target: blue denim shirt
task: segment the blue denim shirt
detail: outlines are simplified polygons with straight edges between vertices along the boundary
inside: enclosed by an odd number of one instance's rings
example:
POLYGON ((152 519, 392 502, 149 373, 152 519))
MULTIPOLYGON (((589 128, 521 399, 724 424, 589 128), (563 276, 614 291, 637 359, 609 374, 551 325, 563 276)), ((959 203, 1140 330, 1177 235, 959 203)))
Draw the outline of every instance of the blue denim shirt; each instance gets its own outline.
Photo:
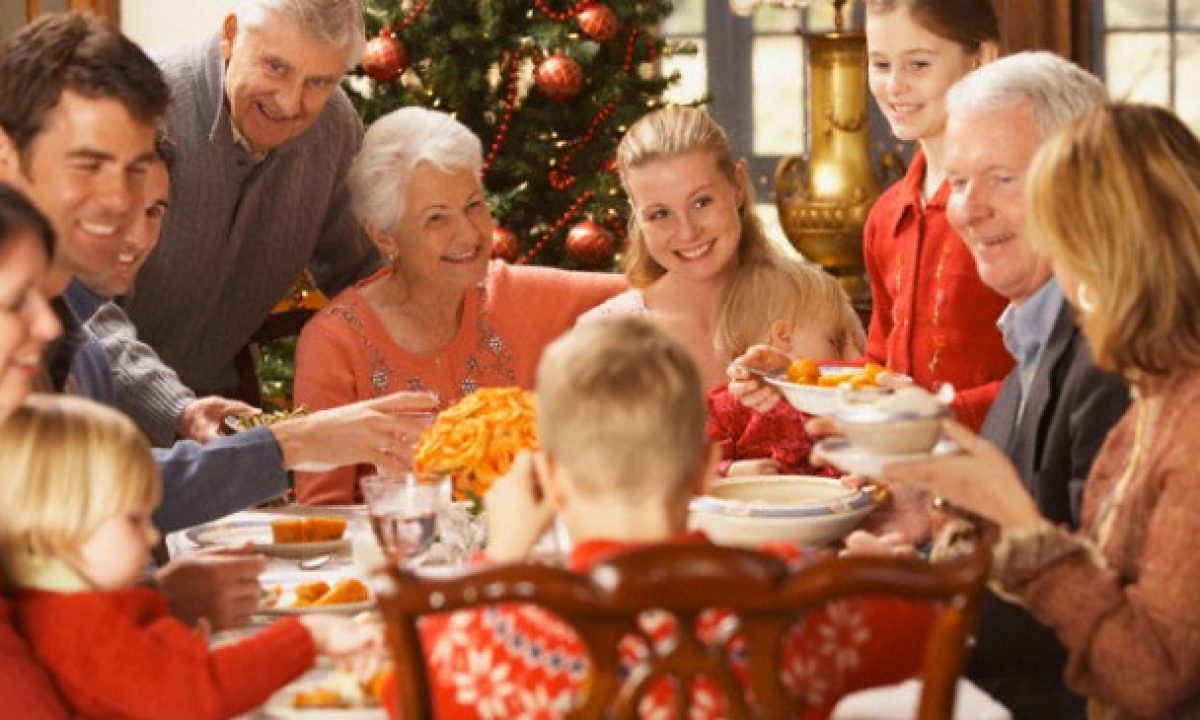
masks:
POLYGON ((1018 419, 1023 412, 1029 388, 1044 350, 1062 307, 1064 298, 1057 280, 1052 277, 1027 300, 1019 306, 1009 304, 997 321, 1006 348, 1016 361, 1021 390, 1018 419))

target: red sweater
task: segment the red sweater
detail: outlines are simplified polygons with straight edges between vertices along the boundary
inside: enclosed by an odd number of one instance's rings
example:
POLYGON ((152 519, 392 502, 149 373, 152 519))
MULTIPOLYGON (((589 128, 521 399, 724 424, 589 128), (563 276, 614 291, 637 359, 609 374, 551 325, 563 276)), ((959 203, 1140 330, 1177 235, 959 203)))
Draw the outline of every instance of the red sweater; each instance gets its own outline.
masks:
MULTIPOLYGON (((67 711, 48 679, 45 670, 34 661, 25 642, 14 630, 10 622, 11 611, 7 598, 0 592, 0 714, 20 708, 21 717, 27 720, 58 720, 67 718, 67 711)), ((0 576, 0 590, 5 584, 0 576)))
POLYGON ((813 466, 810 459, 814 443, 803 427, 809 417, 785 402, 778 402, 768 413, 759 413, 745 406, 729 393, 727 384, 711 391, 705 396, 708 409, 707 434, 709 441, 718 443, 721 449, 723 474, 731 461, 750 459, 767 458, 779 463, 781 474, 840 476, 837 471, 828 467, 813 466))
MULTIPOLYGON (((436 717, 463 720, 510 717, 559 718, 589 680, 588 656, 579 638, 557 617, 533 605, 502 605, 425 617, 420 628, 427 660, 436 717)), ((851 598, 828 605, 788 631, 781 670, 786 682, 809 690, 811 703, 800 716, 804 720, 824 719, 843 695, 866 687, 897 682, 917 672, 934 613, 929 605, 877 598, 851 598)), ((579 544, 572 553, 569 567, 580 572, 613 554, 637 548, 627 543, 598 540, 579 544)), ((705 677, 695 682, 692 720, 727 717, 722 698, 705 677)), ((652 689, 642 707, 644 718, 672 717, 672 688, 663 680, 652 689)), ((674 634, 674 618, 653 612, 643 618, 643 626, 655 643, 667 640, 674 634)), ((643 642, 627 636, 620 642, 621 666, 631 673, 649 651, 643 642)), ((709 613, 699 631, 701 637, 716 638, 728 613, 709 613)), ((393 718, 397 718, 393 682, 385 685, 385 702, 393 718)), ((675 542, 708 542, 702 533, 689 533, 675 542)), ((745 640, 737 634, 729 641, 734 649, 745 640)))
POLYGON ((295 618, 279 622, 245 640, 210 651, 203 636, 167 614, 166 598, 152 589, 138 588, 120 591, 64 593, 22 589, 14 601, 16 624, 28 640, 35 657, 47 668, 66 700, 78 714, 87 717, 169 719, 231 718, 261 705, 271 694, 313 666, 316 649, 307 630, 295 618))
POLYGON ((864 231, 864 257, 872 288, 873 312, 868 332, 867 358, 897 372, 911 376, 918 385, 932 391, 947 381, 959 391, 953 409, 960 421, 978 432, 1003 380, 1015 363, 1004 346, 996 322, 1008 301, 985 285, 978 276, 973 256, 947 221, 945 210, 950 187, 945 182, 922 210, 921 191, 926 165, 924 155, 917 153, 905 177, 882 194, 870 212, 864 231))

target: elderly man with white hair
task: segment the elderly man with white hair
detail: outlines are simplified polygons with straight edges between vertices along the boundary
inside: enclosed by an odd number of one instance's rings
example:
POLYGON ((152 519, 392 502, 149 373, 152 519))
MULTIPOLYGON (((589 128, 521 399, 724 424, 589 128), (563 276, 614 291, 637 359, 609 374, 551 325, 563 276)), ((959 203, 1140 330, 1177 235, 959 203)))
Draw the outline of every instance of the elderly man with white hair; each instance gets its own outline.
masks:
MULTIPOLYGON (((166 126, 178 149, 170 202, 159 245, 142 269, 125 306, 141 337, 196 392, 230 395, 237 384, 233 360, 305 267, 311 269, 320 289, 331 295, 378 268, 379 258, 352 213, 344 180, 363 136, 359 119, 339 84, 346 70, 359 62, 365 38, 361 0, 239 0, 217 34, 157 58, 174 96, 166 126)), ((162 398, 164 415, 177 415, 170 398, 162 398)))
MULTIPOLYGON (((1028 240, 1022 196, 1025 175, 1040 145, 1061 127, 1106 100, 1106 91, 1096 78, 1050 52, 1019 53, 972 72, 951 89, 947 97, 946 171, 951 190, 947 216, 971 251, 982 281, 1011 301, 999 321, 1005 343, 1018 364, 1006 379, 981 432, 1011 458, 1044 517, 1053 522, 1079 526, 1082 486, 1101 443, 1129 404, 1129 391, 1121 380, 1097 369, 1046 258, 1033 253, 1028 240)), ((1012 709, 1016 718, 1084 718, 1083 700, 1067 691, 1062 678, 1066 654, 1054 634, 1022 608, 989 594, 983 607, 968 675, 1012 709)))

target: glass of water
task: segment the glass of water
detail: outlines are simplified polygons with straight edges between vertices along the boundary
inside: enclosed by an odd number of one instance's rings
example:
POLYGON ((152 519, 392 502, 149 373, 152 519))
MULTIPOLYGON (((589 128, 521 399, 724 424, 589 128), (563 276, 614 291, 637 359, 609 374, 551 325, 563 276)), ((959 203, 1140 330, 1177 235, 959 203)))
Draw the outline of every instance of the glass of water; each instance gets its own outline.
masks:
POLYGON ((360 482, 363 496, 367 504, 371 527, 381 548, 391 562, 410 567, 419 566, 424 560, 435 538, 439 491, 443 479, 437 475, 410 472, 394 475, 379 475, 364 477, 360 482))

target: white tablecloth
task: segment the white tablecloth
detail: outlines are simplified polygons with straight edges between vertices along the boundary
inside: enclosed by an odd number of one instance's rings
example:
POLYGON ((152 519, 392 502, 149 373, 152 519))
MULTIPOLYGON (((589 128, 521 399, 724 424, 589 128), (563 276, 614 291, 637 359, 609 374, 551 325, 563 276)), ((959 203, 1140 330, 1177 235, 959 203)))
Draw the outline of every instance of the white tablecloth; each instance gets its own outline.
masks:
MULTIPOLYGON (((831 716, 832 720, 909 720, 915 716, 921 687, 919 680, 910 680, 899 684, 869 689, 844 697, 835 708, 831 716)), ((959 679, 954 712, 954 720, 1011 720, 1011 713, 1002 705, 967 680, 959 679)))

